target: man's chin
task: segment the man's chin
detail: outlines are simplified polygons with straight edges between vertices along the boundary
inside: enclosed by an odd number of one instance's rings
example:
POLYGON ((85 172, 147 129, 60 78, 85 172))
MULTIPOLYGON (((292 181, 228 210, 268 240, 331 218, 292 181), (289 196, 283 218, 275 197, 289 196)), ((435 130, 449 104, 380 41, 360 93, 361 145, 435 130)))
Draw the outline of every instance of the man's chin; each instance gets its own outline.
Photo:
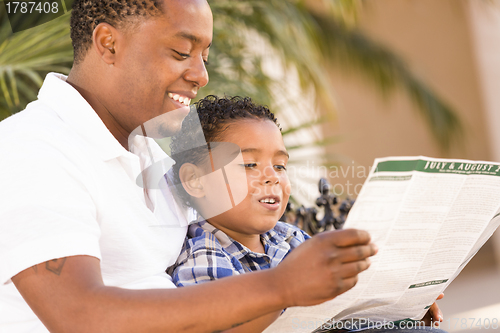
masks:
POLYGON ((155 139, 158 139, 171 137, 180 132, 182 125, 182 120, 180 120, 175 123, 161 124, 160 125, 157 131, 155 139))
POLYGON ((178 133, 181 129, 183 121, 189 112, 189 107, 186 107, 167 112, 152 119, 146 122, 134 130, 131 135, 137 135, 146 136, 155 139, 160 139, 170 137, 178 133))

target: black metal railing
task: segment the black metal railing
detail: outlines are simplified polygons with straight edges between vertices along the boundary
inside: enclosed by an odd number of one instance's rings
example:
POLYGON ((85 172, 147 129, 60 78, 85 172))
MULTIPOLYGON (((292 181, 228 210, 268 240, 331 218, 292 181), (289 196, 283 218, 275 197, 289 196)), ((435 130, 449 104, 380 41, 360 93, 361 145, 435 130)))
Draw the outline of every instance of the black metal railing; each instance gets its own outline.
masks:
POLYGON ((323 231, 337 229, 342 229, 348 214, 354 202, 351 198, 346 198, 339 203, 338 197, 331 193, 332 187, 326 178, 321 178, 318 185, 320 196, 316 199, 315 203, 317 207, 309 207, 307 208, 302 205, 295 209, 289 201, 285 212, 280 220, 294 225, 300 228, 309 234, 313 235, 323 231), (318 219, 319 209, 323 209, 323 217, 318 219))

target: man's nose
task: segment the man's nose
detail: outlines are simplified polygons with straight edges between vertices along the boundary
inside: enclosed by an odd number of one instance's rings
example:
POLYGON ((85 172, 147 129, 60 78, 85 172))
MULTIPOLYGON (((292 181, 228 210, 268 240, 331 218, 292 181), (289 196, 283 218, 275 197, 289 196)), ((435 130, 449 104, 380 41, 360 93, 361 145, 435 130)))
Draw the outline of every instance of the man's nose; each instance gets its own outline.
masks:
POLYGON ((195 83, 199 88, 203 87, 208 84, 209 79, 207 70, 206 69, 205 62, 201 56, 192 60, 192 65, 189 69, 184 76, 186 80, 195 83))

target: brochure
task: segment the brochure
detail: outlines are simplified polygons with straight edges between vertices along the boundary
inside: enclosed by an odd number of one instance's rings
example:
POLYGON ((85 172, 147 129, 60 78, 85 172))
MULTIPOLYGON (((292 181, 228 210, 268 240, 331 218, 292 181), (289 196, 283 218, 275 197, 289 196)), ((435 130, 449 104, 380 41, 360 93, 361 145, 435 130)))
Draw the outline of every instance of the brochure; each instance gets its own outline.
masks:
POLYGON ((378 254, 372 258, 372 266, 361 274, 355 287, 334 299, 316 306, 288 308, 278 320, 265 330, 266 333, 319 332, 333 328, 354 328, 383 325, 403 320, 420 320, 434 301, 454 279, 489 238, 500 224, 500 163, 430 158, 420 157, 393 157, 376 159, 367 179, 348 216, 344 228, 353 228, 367 230, 379 248, 378 254))

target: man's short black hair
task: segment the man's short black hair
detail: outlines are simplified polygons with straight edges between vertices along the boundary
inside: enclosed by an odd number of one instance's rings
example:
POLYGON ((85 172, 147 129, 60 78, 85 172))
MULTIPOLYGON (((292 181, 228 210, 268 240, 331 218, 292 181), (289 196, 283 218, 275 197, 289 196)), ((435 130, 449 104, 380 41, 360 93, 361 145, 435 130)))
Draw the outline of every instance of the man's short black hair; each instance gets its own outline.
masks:
POLYGON ((74 50, 74 60, 75 64, 81 61, 92 44, 92 37, 93 31, 98 24, 104 22, 109 24, 117 28, 123 28, 125 24, 133 22, 133 19, 149 17, 157 15, 162 12, 162 0, 74 0, 72 7, 71 22, 71 37, 74 50))
MULTIPOLYGON (((176 162, 173 167, 174 183, 181 184, 179 172, 181 166, 186 163, 191 163, 197 165, 207 159, 207 151, 205 147, 196 147, 196 141, 197 135, 193 135, 199 130, 199 124, 207 143, 220 141, 223 137, 225 131, 230 127, 231 123, 241 120, 268 120, 274 123, 281 130, 280 126, 274 114, 265 106, 254 103, 250 97, 218 97, 213 95, 209 95, 195 104, 196 112, 190 112, 182 123, 182 128, 176 135, 171 138, 170 148, 172 157, 176 162)), ((193 206, 188 193, 180 186, 178 186, 178 194, 181 199, 183 204, 187 206, 193 206)))

